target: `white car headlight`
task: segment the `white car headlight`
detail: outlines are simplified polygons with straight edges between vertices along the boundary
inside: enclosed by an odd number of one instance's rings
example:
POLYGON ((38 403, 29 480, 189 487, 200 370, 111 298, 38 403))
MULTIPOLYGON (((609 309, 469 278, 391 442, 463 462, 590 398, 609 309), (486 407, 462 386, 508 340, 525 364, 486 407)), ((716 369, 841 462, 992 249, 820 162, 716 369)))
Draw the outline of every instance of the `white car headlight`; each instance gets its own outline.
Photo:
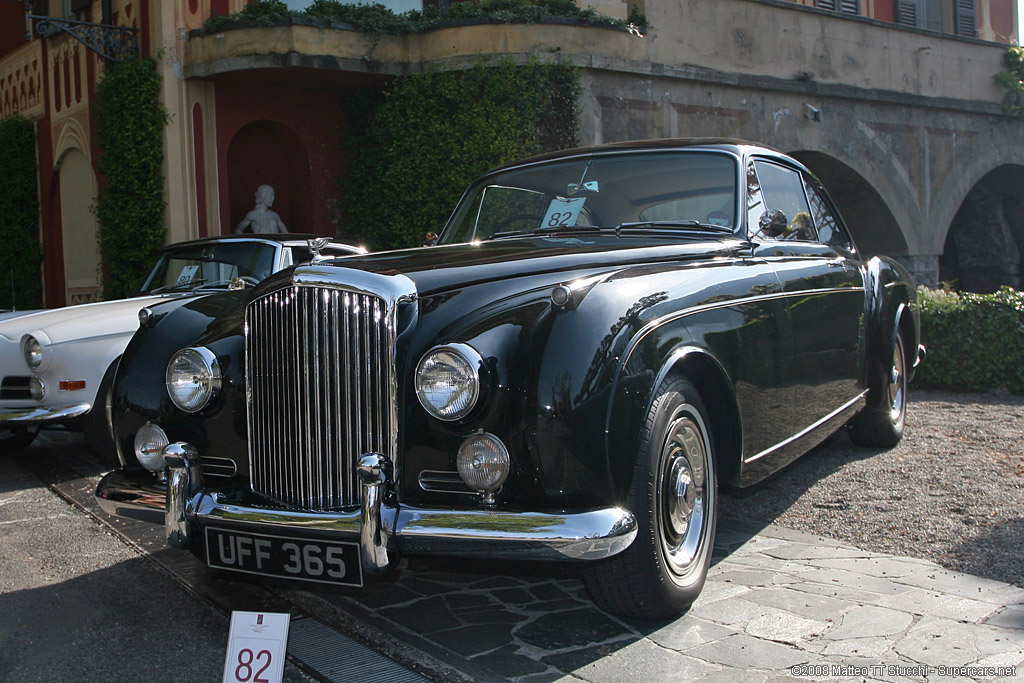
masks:
POLYGON ((205 407, 220 390, 222 381, 219 363, 214 353, 205 347, 191 347, 177 351, 167 365, 165 376, 167 391, 173 403, 182 410, 189 413, 196 412, 205 407))
POLYGON ((30 370, 35 371, 39 369, 42 364, 44 358, 42 345, 37 338, 31 335, 25 335, 22 339, 22 350, 24 359, 30 370))
POLYGON ((422 356, 417 368, 415 378, 416 394, 423 408, 434 417, 447 421, 457 420, 467 416, 476 404, 480 394, 480 369, 483 363, 482 357, 471 346, 456 343, 435 347, 422 356))

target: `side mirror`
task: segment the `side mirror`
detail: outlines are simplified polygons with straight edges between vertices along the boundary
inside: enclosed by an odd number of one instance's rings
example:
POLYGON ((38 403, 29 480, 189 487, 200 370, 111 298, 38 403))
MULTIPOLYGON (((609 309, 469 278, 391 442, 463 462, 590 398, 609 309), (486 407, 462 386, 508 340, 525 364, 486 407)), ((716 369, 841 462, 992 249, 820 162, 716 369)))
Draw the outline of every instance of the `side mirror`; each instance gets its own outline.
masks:
POLYGON ((760 217, 758 223, 758 233, 771 238, 775 238, 785 233, 789 226, 789 222, 784 212, 779 209, 772 209, 764 212, 760 217))
POLYGON ((426 233, 424 240, 423 246, 429 247, 431 246, 435 246, 440 236, 436 233, 431 231, 431 232, 426 233))

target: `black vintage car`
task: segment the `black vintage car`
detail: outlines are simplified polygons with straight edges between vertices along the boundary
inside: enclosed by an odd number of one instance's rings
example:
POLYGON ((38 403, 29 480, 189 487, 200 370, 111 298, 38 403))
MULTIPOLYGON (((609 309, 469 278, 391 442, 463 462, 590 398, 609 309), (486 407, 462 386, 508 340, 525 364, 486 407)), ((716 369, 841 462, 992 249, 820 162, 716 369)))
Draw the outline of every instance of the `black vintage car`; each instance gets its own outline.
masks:
POLYGON ((609 145, 542 156, 496 169, 471 185, 433 246, 293 267, 248 290, 153 306, 124 354, 114 388, 115 428, 123 467, 103 477, 96 494, 106 512, 164 523, 170 544, 191 549, 212 567, 270 576, 355 585, 394 566, 400 554, 584 561, 584 577, 595 602, 612 613, 660 619, 688 608, 703 586, 712 551, 720 486, 749 486, 847 425, 858 443, 887 448, 901 440, 909 378, 923 356, 914 282, 902 267, 885 257, 862 260, 825 190, 804 167, 777 151, 733 140, 678 140, 609 145))

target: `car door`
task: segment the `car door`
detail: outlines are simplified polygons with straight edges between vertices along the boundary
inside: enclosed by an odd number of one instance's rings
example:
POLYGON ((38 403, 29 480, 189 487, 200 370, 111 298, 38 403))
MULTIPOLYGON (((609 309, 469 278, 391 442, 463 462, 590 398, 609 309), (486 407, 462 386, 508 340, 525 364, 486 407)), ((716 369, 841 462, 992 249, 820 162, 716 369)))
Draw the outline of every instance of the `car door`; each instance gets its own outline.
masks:
POLYGON ((802 171, 770 159, 754 158, 753 164, 766 209, 781 209, 789 220, 787 230, 778 236, 757 235, 755 253, 769 262, 776 272, 781 283, 792 330, 792 347, 786 355, 792 372, 789 379, 793 390, 792 414, 786 420, 797 434, 804 433, 839 413, 859 396, 862 349, 864 330, 864 286, 862 274, 841 222, 820 186, 802 171))

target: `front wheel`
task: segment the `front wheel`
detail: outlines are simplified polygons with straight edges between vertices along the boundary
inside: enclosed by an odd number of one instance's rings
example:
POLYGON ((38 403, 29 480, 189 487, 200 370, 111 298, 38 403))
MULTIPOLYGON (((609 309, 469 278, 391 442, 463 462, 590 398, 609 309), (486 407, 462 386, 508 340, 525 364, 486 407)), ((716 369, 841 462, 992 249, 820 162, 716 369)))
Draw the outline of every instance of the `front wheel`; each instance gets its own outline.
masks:
POLYGON ((682 378, 663 381, 648 413, 632 484, 625 505, 637 518, 638 534, 631 546, 618 555, 587 567, 583 575, 590 594, 599 607, 615 615, 652 619, 668 618, 686 610, 699 595, 705 582, 712 554, 717 514, 717 487, 712 442, 705 408, 694 386, 682 378))
POLYGON ((892 356, 886 375, 877 389, 872 388, 868 398, 868 405, 850 424, 850 438, 855 444, 867 447, 892 448, 901 441, 906 417, 907 379, 904 348, 901 334, 897 331, 892 356))

